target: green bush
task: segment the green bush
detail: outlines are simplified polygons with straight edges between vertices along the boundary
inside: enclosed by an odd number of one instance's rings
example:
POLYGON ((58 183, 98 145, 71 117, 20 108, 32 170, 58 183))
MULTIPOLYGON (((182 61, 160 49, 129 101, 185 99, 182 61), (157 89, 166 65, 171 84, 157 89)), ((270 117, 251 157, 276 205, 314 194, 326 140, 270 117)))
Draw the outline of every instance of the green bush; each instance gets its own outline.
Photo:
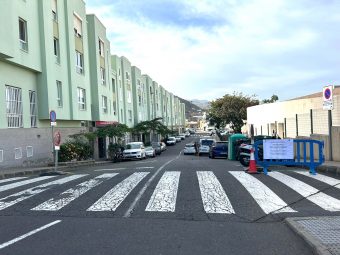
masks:
POLYGON ((81 161, 79 160, 86 160, 91 158, 93 154, 93 151, 91 146, 88 140, 85 136, 81 135, 77 135, 79 136, 74 136, 70 139, 65 142, 65 143, 61 144, 59 154, 59 162, 63 162, 75 160, 81 161))

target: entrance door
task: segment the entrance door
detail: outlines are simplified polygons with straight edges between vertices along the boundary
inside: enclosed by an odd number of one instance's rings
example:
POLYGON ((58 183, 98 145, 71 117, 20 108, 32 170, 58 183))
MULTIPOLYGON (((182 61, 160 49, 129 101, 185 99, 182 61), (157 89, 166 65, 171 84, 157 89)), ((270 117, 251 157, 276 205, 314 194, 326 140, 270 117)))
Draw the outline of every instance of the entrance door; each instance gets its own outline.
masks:
POLYGON ((106 158, 106 139, 104 138, 98 138, 98 146, 99 158, 106 158))

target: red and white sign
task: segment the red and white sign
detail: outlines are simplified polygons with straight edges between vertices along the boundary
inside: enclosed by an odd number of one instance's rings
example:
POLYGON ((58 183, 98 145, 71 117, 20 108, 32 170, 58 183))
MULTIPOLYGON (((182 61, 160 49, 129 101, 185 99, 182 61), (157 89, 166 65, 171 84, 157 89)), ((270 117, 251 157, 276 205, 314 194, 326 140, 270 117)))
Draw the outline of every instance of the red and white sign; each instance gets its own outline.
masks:
POLYGON ((116 121, 96 121, 95 124, 96 127, 100 127, 112 125, 118 124, 118 122, 116 121))
POLYGON ((54 134, 54 145, 56 146, 60 146, 61 138, 60 132, 58 131, 57 130, 54 134))

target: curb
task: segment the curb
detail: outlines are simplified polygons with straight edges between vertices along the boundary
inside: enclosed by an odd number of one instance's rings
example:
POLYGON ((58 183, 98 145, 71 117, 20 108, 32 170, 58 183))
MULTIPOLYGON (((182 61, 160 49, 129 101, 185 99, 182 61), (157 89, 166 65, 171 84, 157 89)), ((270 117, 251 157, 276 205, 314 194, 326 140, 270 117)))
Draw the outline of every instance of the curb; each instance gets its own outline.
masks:
POLYGON ((331 173, 336 175, 340 175, 340 167, 338 166, 322 165, 320 166, 319 166, 315 169, 318 171, 326 173, 331 173))
MULTIPOLYGON (((26 168, 20 169, 16 169, 15 171, 11 172, 2 173, 0 169, 0 179, 4 179, 8 178, 24 176, 33 175, 38 175, 50 172, 50 171, 54 171, 54 166, 48 166, 46 167, 33 168, 25 169, 26 168)), ((84 162, 81 161, 77 162, 65 162, 61 165, 58 166, 58 170, 62 170, 75 168, 80 166, 101 165, 112 163, 114 162, 109 161, 97 161, 99 162, 93 161, 88 161, 84 162)))
POLYGON ((292 230, 299 236, 313 249, 313 253, 319 255, 332 255, 332 253, 328 250, 326 246, 325 246, 317 239, 313 236, 306 230, 296 221, 301 220, 313 219, 316 217, 294 217, 292 218, 287 218, 284 220, 291 229, 292 230))

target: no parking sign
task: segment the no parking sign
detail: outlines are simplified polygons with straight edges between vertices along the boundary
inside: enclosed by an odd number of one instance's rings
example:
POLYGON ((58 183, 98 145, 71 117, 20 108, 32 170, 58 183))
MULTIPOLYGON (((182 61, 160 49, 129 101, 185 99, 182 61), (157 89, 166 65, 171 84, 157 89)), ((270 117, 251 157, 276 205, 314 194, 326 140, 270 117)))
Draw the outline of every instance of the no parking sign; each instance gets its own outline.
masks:
POLYGON ((334 86, 332 85, 327 86, 323 87, 323 109, 326 110, 333 110, 333 90, 334 86))

